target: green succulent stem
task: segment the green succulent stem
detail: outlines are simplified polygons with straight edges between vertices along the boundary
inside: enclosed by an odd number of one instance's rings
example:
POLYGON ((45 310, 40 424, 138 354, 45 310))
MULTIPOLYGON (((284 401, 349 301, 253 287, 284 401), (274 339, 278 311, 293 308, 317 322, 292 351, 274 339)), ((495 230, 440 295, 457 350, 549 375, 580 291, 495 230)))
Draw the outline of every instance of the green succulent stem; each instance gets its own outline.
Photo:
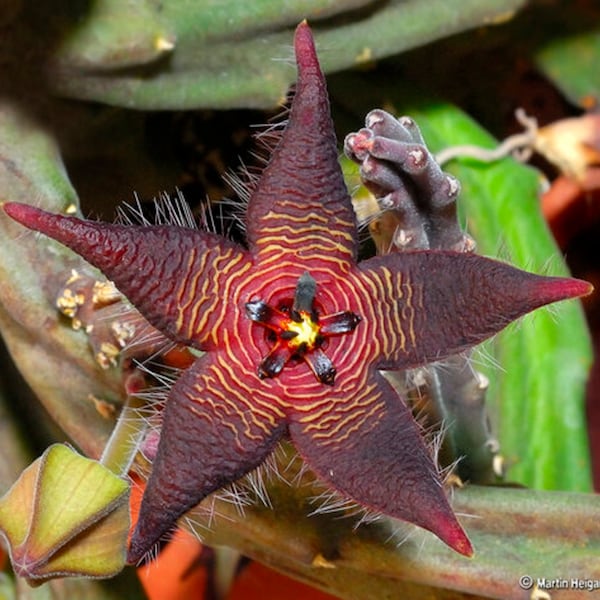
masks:
POLYGON ((518 579, 525 574, 533 578, 600 579, 600 567, 596 559, 600 546, 600 524, 596 517, 600 508, 600 498, 572 492, 551 492, 509 488, 470 486, 454 491, 454 509, 459 513, 475 548, 475 557, 468 559, 451 552, 430 535, 385 519, 356 528, 356 518, 340 519, 340 515, 314 514, 316 491, 304 479, 300 489, 275 481, 268 487, 274 509, 258 506, 249 507, 242 520, 230 504, 218 503, 212 509, 222 515, 217 529, 207 532, 199 525, 199 530, 208 544, 235 546, 245 555, 259 560, 344 599, 405 597, 418 600, 434 597, 446 600, 473 596, 499 599, 525 597, 518 579))
POLYGON ((119 476, 126 477, 131 467, 147 429, 147 423, 140 415, 140 411, 148 403, 135 395, 129 395, 122 409, 115 426, 107 442, 99 462, 119 476))

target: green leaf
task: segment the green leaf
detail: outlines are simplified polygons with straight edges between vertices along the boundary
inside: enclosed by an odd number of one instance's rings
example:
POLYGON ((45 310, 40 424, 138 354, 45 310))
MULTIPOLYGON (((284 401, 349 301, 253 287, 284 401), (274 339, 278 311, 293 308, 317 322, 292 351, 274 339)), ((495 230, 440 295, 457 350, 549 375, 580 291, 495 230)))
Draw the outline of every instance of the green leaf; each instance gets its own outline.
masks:
MULTIPOLYGON (((503 454, 509 468, 509 479, 535 488, 587 491, 591 489, 590 465, 584 404, 586 382, 591 361, 591 346, 580 303, 571 301, 539 311, 506 330, 485 346, 484 353, 490 353, 500 368, 494 367, 484 355, 476 367, 482 369, 491 380, 488 402, 497 428, 503 454)), ((568 273, 539 209, 539 174, 509 158, 492 164, 485 164, 470 160, 457 161, 447 167, 461 181, 462 191, 459 202, 469 231, 476 239, 479 253, 490 256, 499 256, 525 269, 559 275, 568 273)), ((440 102, 401 108, 401 112, 414 117, 422 130, 426 141, 435 152, 452 145, 469 144, 492 147, 497 143, 471 119, 455 107, 440 102)))
POLYGON ((109 0, 97 4, 103 7, 81 15, 75 23, 66 15, 55 15, 54 19, 68 21, 62 27, 71 26, 69 49, 58 55, 49 79, 61 94, 140 109, 178 109, 208 107, 271 107, 281 100, 295 77, 295 72, 286 61, 278 60, 289 56, 294 27, 305 17, 315 27, 317 40, 324 50, 321 55, 326 71, 338 70, 407 50, 474 27, 508 20, 524 4, 524 0, 429 0, 398 0, 380 3, 369 3, 359 0, 304 0, 292 3, 279 0, 256 0, 252 2, 217 0, 194 2, 187 0, 167 0, 161 3, 160 14, 151 8, 153 3, 136 0, 133 19, 123 17, 122 3, 109 0), (162 58, 148 64, 147 59, 151 54, 156 18, 161 21, 155 28, 168 32, 158 36, 174 46, 161 53, 162 58), (127 52, 133 64, 140 53, 139 66, 132 65, 126 70, 107 70, 116 63, 127 63, 127 52), (144 10, 150 13, 150 40, 139 23, 144 10), (81 70, 81 64, 93 63, 94 69, 81 70), (92 46, 98 41, 101 49, 97 51, 92 46))
POLYGON ((600 103, 600 73, 597 67, 600 60, 600 29, 596 29, 553 38, 539 49, 534 56, 537 65, 572 102, 585 108, 596 106, 600 103))
POLYGON ((17 600, 17 598, 14 581, 5 573, 0 573, 0 600, 17 600))
POLYGON ((29 431, 26 435, 18 425, 15 416, 9 408, 5 386, 3 381, 0 385, 0 495, 5 493, 19 475, 22 470, 31 460, 28 445, 31 436, 29 431))

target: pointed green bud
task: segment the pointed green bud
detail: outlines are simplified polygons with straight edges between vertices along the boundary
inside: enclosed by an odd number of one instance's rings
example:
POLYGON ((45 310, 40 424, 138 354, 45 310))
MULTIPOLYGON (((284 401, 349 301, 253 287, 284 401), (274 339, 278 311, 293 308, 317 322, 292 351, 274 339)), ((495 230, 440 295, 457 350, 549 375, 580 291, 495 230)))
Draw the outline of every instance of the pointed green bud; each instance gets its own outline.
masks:
POLYGON ((66 445, 55 444, 25 470, 4 497, 0 498, 0 530, 6 539, 13 568, 18 575, 27 579, 30 584, 37 585, 51 578, 68 576, 111 577, 123 569, 129 522, 128 499, 129 484, 96 461, 83 457, 66 445))

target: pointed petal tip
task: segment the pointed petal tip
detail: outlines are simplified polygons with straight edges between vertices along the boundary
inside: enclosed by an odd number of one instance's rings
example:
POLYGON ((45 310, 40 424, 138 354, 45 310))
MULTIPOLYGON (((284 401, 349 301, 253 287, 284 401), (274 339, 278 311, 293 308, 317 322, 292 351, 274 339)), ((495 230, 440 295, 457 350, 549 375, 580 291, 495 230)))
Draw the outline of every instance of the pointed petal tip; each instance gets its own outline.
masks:
POLYGON ((460 554, 468 558, 472 558, 474 555, 474 549, 469 539, 464 531, 461 527, 457 527, 452 533, 446 542, 451 548, 460 554))
POLYGON ((7 215, 16 221, 25 225, 28 220, 32 217, 37 210, 31 206, 19 203, 11 202, 2 202, 1 207, 7 215))
POLYGON ((594 286, 589 282, 583 280, 575 279, 567 279, 565 286, 569 291, 569 298, 584 297, 590 295, 594 292, 594 286))
POLYGON ((143 563, 145 558, 150 558, 155 554, 152 550, 162 536, 154 537, 149 536, 147 528, 143 531, 142 527, 143 523, 138 522, 131 535, 126 557, 126 564, 133 566, 137 566, 143 563))
POLYGON ((7 215, 17 222, 30 229, 45 233, 49 224, 55 224, 61 215, 57 215, 43 210, 27 204, 14 202, 3 202, 1 207, 7 215))
POLYGON ((303 19, 296 28, 295 35, 295 44, 301 44, 307 40, 312 40, 312 35, 310 27, 308 23, 307 19, 303 19))
MULTIPOLYGON (((175 503, 172 498, 164 497, 158 499, 152 491, 151 483, 154 476, 152 473, 145 490, 136 523, 129 540, 126 558, 126 563, 133 566, 139 565, 152 559, 157 555, 156 550, 159 543, 170 539, 177 529, 177 519, 191 506, 188 502, 183 508, 175 503)), ((167 489, 167 485, 161 486, 157 484, 158 489, 162 492, 167 489)), ((153 467, 155 470, 156 464, 155 460, 153 467)))
POLYGON ((142 560, 147 551, 140 546, 133 538, 127 551, 126 562, 127 564, 133 566, 137 566, 142 560))
POLYGON ((467 535, 464 530, 455 518, 453 518, 442 523, 438 524, 438 528, 434 532, 443 542, 455 551, 464 556, 470 558, 474 555, 474 549, 467 535))
MULTIPOLYGON (((2 207, 5 213, 14 220, 29 229, 35 231, 42 233, 65 245, 70 247, 83 256, 82 252, 80 247, 75 248, 71 243, 79 237, 84 237, 88 232, 90 222, 83 221, 73 216, 50 212, 27 204, 12 202, 6 202, 2 207)), ((84 256, 88 260, 90 259, 84 256)))
POLYGON ((294 43, 297 64, 300 69, 303 69, 309 67, 315 67, 320 69, 314 41, 311 29, 305 19, 297 26, 295 34, 294 43))
POLYGON ((536 287, 536 291, 540 297, 544 299, 547 304, 558 301, 583 297, 590 295, 594 290, 594 286, 586 281, 572 278, 546 277, 539 281, 536 287))

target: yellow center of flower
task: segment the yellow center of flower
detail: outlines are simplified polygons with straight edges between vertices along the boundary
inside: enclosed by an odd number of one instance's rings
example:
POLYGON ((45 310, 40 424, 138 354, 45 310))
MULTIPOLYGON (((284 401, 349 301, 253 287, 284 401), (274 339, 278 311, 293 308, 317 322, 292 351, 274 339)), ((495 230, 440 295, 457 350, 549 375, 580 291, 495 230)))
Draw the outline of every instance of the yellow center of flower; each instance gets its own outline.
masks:
POLYGON ((324 351, 328 338, 351 333, 361 320, 359 316, 351 311, 342 311, 331 314, 320 314, 319 305, 315 302, 316 282, 307 271, 298 279, 293 301, 281 303, 277 306, 272 306, 260 299, 254 299, 244 305, 249 319, 265 328, 267 332, 265 339, 272 344, 270 351, 264 356, 257 367, 257 374, 261 379, 276 377, 289 362, 305 361, 321 383, 328 385, 334 385, 336 369, 324 351))
POLYGON ((299 321, 290 319, 287 325, 287 331, 297 334, 288 341, 289 347, 296 348, 302 348, 306 350, 312 350, 317 344, 320 328, 317 322, 313 321, 310 314, 304 311, 301 311, 297 314, 301 317, 299 321))

